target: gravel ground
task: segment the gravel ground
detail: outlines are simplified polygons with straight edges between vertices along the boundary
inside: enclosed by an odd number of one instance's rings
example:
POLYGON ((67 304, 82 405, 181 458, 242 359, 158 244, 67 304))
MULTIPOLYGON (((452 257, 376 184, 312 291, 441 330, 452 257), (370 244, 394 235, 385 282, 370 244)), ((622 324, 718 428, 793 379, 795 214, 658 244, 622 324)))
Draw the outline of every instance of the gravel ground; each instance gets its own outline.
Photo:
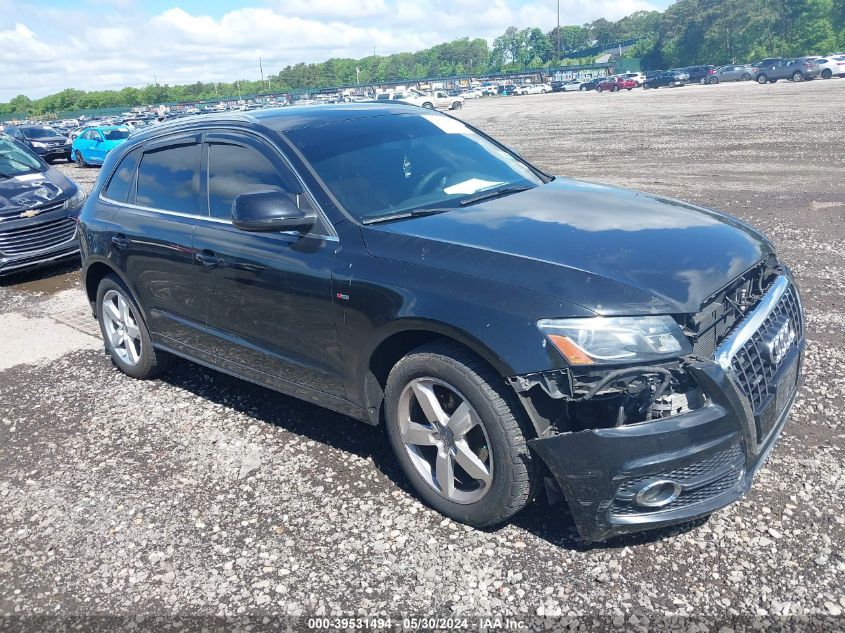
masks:
MULTIPOLYGON (((75 265, 0 281, 0 309, 6 343, 24 340, 29 361, 0 370, 0 613, 13 628, 24 615, 123 615, 219 616, 271 615, 497 615, 522 618, 565 616, 557 625, 648 627, 668 616, 697 616, 699 629, 681 619, 684 630, 718 630, 721 625, 845 628, 845 473, 844 458, 845 360, 845 120, 845 79, 799 84, 746 84, 609 94, 560 94, 488 99, 468 103, 459 116, 504 141, 548 171, 664 194, 727 210, 771 235, 802 286, 808 318, 806 381, 782 438, 746 499, 694 524, 593 544, 580 541, 564 508, 536 504, 502 528, 483 532, 445 520, 412 497, 380 430, 182 361, 161 380, 139 383, 116 372, 93 339, 67 350, 39 336, 26 337, 21 323, 47 317, 58 328, 71 328, 84 307, 75 265)), ((89 187, 98 170, 61 167, 89 187)))

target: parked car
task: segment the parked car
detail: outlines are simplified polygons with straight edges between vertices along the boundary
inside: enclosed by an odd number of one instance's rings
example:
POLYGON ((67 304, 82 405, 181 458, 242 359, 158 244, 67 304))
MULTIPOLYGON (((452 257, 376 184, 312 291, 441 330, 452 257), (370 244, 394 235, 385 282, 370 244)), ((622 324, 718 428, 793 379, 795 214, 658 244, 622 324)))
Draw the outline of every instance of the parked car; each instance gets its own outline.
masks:
POLYGON ((607 77, 597 77, 599 78, 594 78, 580 84, 579 89, 581 91, 589 91, 596 90, 598 84, 603 82, 607 80, 607 77))
POLYGON ((60 133, 51 127, 35 124, 27 125, 6 125, 4 132, 20 143, 26 146, 41 158, 48 162, 61 158, 71 161, 70 146, 70 141, 60 133))
POLYGON ((794 280, 764 236, 730 217, 653 195, 549 176, 475 129, 445 115, 391 103, 323 106, 188 119, 145 129, 109 155, 80 218, 84 289, 99 322, 107 351, 122 373, 147 379, 166 369, 172 353, 385 428, 397 461, 417 495, 446 516, 474 526, 498 525, 526 506, 542 481, 560 488, 582 537, 593 540, 704 516, 744 495, 786 422, 800 379, 805 324, 794 280))
POLYGON ((841 77, 845 77, 845 56, 830 56, 823 58, 816 58, 814 61, 819 65, 820 73, 820 77, 824 79, 829 79, 835 76, 841 77))
POLYGON ((779 61, 771 65, 759 66, 754 78, 759 84, 774 83, 781 79, 787 79, 797 82, 817 78, 820 74, 820 68, 814 57, 803 57, 799 58, 789 59, 779 61))
POLYGON ((486 95, 480 88, 473 88, 464 91, 460 94, 466 99, 476 99, 481 98, 486 95))
POLYGON ((710 65, 697 65, 683 68, 678 70, 687 75, 687 81, 691 83, 697 83, 704 84, 708 83, 708 79, 714 74, 715 68, 710 65))
POLYGON ((377 101, 387 101, 392 100, 414 105, 428 109, 446 109, 457 110, 462 108, 464 101, 464 97, 460 96, 451 96, 445 91, 436 91, 431 94, 414 91, 390 93, 390 99, 384 99, 382 94, 377 96, 377 101))
POLYGON ((582 84, 581 80, 573 79, 572 80, 552 82, 551 86, 553 92, 560 92, 579 91, 582 84))
POLYGON ((626 79, 622 77, 614 77, 616 78, 611 78, 599 83, 596 87, 596 92, 601 92, 608 91, 617 92, 624 89, 629 91, 638 86, 633 79, 626 79))
POLYGON ((747 81, 752 80, 756 71, 754 67, 746 65, 727 65, 716 69, 715 73, 709 77, 708 83, 713 84, 722 82, 739 81, 747 81))
POLYGON ((126 142, 130 135, 130 130, 123 126, 99 126, 88 128, 76 137, 72 144, 72 155, 78 167, 85 167, 89 165, 101 165, 110 151, 126 142))
POLYGON ((690 78, 689 74, 686 69, 680 68, 675 68, 668 71, 674 73, 677 78, 685 83, 689 82, 690 78))
POLYGON ((79 249, 76 220, 85 198, 84 192, 56 168, 47 164, 27 146, 6 135, 0 134, 0 276, 78 256, 79 249))
POLYGON ((683 87, 685 84, 685 75, 671 71, 661 71, 657 73, 648 75, 643 84, 643 89, 656 89, 660 87, 683 87))
POLYGON ((539 84, 531 84, 524 86, 522 94, 544 94, 552 92, 552 88, 550 84, 546 83, 541 83, 539 84))
POLYGON ((640 87, 645 79, 645 75, 640 72, 631 72, 629 73, 625 73, 621 76, 626 79, 631 79, 636 83, 636 87, 640 87))
POLYGON ((501 86, 500 94, 505 96, 510 95, 518 95, 523 93, 521 87, 514 84, 506 84, 503 86, 501 86))

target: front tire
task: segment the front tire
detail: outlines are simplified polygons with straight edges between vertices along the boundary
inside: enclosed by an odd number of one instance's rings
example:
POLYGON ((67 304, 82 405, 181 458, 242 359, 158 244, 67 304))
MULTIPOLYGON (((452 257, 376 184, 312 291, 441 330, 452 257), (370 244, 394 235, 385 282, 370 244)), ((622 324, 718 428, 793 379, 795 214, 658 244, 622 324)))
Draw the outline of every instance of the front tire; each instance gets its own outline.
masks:
POLYGON ((748 81, 752 79, 752 78, 751 74, 747 73, 746 73, 742 75, 741 80, 742 81, 748 81))
POLYGON ((150 335, 135 301, 128 289, 116 275, 107 275, 99 284, 96 303, 98 319, 106 350, 114 363, 122 372, 136 379, 147 379, 155 377, 168 368, 173 358, 165 352, 153 348, 150 335))
POLYGON ((81 168, 86 168, 87 164, 81 152, 78 149, 75 153, 75 159, 76 167, 81 168))
POLYGON ((764 85, 769 81, 767 75, 763 74, 759 74, 756 79, 759 85, 764 85))
POLYGON ((799 82, 804 81, 805 77, 804 76, 800 71, 796 71, 796 72, 792 74, 791 79, 794 82, 799 82))
POLYGON ((435 343, 417 348, 397 363, 388 377, 385 393, 385 413, 388 435, 395 454, 406 476, 421 498, 435 510, 455 520, 477 527, 486 527, 502 523, 526 506, 536 490, 538 470, 525 440, 531 435, 522 410, 500 376, 482 361, 470 353, 449 344, 435 343))
POLYGON ((709 84, 711 85, 715 85, 719 83, 719 79, 716 77, 713 77, 709 78, 709 84))
POLYGON ((460 102, 454 102, 452 105, 451 109, 454 110, 459 110, 461 109, 463 104, 460 102))
POLYGON ((829 69, 824 69, 821 74, 822 79, 828 79, 832 78, 832 71, 829 69))

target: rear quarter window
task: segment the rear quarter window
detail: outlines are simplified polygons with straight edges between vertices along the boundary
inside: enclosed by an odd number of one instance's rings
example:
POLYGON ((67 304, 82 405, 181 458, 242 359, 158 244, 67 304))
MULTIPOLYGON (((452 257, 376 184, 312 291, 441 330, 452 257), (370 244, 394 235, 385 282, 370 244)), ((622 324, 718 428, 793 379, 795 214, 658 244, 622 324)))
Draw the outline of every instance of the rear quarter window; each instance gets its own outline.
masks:
POLYGON ((104 197, 117 202, 126 202, 129 194, 137 167, 140 155, 140 147, 125 155, 120 162, 117 168, 111 177, 103 192, 104 197))

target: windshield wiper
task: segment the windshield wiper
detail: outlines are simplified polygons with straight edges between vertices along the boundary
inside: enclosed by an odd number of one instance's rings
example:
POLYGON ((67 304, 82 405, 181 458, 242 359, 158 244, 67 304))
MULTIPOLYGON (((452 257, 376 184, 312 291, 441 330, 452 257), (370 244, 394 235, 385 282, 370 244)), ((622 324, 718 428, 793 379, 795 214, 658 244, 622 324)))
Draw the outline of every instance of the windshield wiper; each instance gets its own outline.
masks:
POLYGON ((515 185, 513 186, 508 186, 481 192, 463 199, 459 202, 461 206, 467 206, 482 201, 499 197, 524 191, 534 188, 533 186, 525 185, 515 185))
POLYGON ((391 221, 437 214, 446 212, 452 210, 448 208, 433 208, 427 209, 423 208, 392 214, 363 219, 362 223, 366 225, 391 221))

